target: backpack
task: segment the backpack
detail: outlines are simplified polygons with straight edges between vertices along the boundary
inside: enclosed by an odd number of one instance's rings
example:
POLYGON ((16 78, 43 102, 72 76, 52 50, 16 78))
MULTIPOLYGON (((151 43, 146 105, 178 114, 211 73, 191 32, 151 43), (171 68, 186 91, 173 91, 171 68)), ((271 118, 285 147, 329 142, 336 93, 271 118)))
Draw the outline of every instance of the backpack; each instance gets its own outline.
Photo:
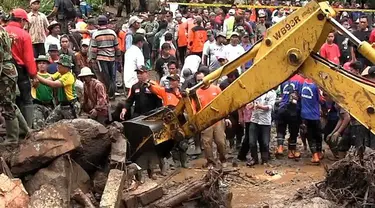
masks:
POLYGON ((75 7, 72 1, 73 0, 62 0, 63 9, 65 17, 70 20, 71 19, 72 19, 76 18, 77 14, 76 8, 75 7))

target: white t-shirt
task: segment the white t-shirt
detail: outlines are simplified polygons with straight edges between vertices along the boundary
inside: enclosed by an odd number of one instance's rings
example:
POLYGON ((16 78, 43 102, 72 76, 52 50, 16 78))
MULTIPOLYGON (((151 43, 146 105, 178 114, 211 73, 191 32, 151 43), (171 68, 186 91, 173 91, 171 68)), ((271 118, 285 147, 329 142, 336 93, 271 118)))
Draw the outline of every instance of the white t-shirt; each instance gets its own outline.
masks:
POLYGON ((144 66, 144 57, 142 52, 140 48, 134 45, 132 45, 125 53, 124 58, 125 56, 124 71, 123 75, 124 77, 124 83, 126 88, 130 88, 135 84, 138 82, 137 75, 135 71, 138 67, 144 66))
POLYGON ((193 75, 196 72, 196 70, 197 72, 201 62, 201 58, 197 55, 190 55, 186 57, 185 60, 183 67, 181 71, 180 77, 183 77, 183 73, 184 69, 190 69, 193 75))
MULTIPOLYGON (((239 44, 235 46, 229 44, 225 46, 223 50, 224 50, 225 58, 230 62, 241 56, 241 55, 245 53, 245 52, 244 48, 240 45, 239 44)), ((240 74, 242 73, 241 67, 239 67, 237 68, 240 74)))
POLYGON ((224 45, 217 45, 216 42, 211 43, 207 42, 204 44, 203 55, 207 56, 209 59, 209 67, 210 71, 213 71, 217 69, 221 66, 217 59, 218 59, 218 55, 219 57, 223 52, 224 45))
POLYGON ((57 46, 59 50, 61 49, 60 40, 60 36, 57 37, 57 38, 51 35, 48 35, 46 39, 44 45, 45 43, 45 48, 46 52, 48 52, 49 46, 50 45, 54 44, 57 45, 57 46))

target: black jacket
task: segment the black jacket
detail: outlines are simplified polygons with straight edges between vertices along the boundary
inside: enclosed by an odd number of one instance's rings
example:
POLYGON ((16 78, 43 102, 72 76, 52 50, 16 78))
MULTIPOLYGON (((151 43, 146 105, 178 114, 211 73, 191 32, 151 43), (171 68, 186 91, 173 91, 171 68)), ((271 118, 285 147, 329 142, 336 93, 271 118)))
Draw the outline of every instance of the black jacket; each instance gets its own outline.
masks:
POLYGON ((156 95, 151 92, 144 84, 145 83, 138 82, 131 87, 130 95, 125 102, 125 108, 126 108, 128 112, 135 101, 134 111, 134 115, 131 117, 135 117, 146 113, 162 106, 162 100, 156 95))

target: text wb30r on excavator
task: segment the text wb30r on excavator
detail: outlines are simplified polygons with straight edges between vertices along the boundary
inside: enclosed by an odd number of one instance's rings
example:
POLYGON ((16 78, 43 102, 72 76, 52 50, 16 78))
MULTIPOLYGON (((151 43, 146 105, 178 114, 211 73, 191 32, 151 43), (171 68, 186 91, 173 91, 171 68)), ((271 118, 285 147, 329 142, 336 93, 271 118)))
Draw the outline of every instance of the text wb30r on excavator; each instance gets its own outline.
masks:
POLYGON ((353 44, 357 46, 359 52, 375 64, 375 51, 369 43, 362 42, 342 26, 334 18, 337 12, 326 2, 322 2, 314 0, 288 16, 282 21, 268 29, 263 40, 254 45, 248 52, 205 77, 203 81, 187 91, 174 110, 166 108, 159 109, 147 116, 143 116, 124 122, 124 132, 130 143, 130 159, 135 160, 143 153, 154 148, 168 152, 175 141, 192 137, 225 117, 232 112, 240 108, 275 87, 279 85, 297 73, 311 79, 336 102, 347 111, 356 119, 374 133, 375 121, 375 85, 365 79, 351 74, 340 67, 320 57, 318 52, 329 34, 334 28, 346 35, 353 44), (210 84, 222 76, 226 75, 244 63, 253 59, 253 66, 246 71, 205 107, 201 108, 194 91, 206 84, 210 84), (198 110, 193 110, 193 99, 198 103, 198 110))

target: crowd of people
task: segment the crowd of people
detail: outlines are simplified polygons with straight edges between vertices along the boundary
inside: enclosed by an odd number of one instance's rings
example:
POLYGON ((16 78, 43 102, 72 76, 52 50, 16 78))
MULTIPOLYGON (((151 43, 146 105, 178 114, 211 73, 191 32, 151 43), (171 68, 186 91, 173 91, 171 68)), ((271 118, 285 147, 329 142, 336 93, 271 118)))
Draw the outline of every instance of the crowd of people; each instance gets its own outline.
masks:
MULTIPOLYGON (((40 0, 30 0, 30 13, 22 9, 13 9, 8 19, 1 18, 2 68, 0 83, 1 105, 7 133, 6 139, 2 144, 16 143, 32 129, 40 129, 47 125, 61 120, 86 116, 105 125, 113 121, 124 121, 147 113, 162 106, 173 108, 178 104, 184 90, 192 87, 203 80, 205 76, 242 55, 265 36, 268 28, 286 18, 293 10, 284 8, 243 10, 234 5, 230 8, 204 8, 194 9, 182 7, 174 11, 165 8, 158 12, 139 13, 130 17, 125 24, 120 25, 109 15, 100 15, 96 18, 86 18, 87 13, 75 10, 71 0, 56 0, 53 11, 48 15, 40 13, 40 0), (126 101, 119 104, 113 113, 110 109, 110 101, 115 99, 121 88, 125 91, 126 101), (118 79, 117 73, 122 73, 122 80, 118 79)), ((227 152, 239 149, 235 162, 245 161, 248 166, 269 163, 271 152, 278 156, 284 155, 284 143, 287 129, 289 133, 287 158, 294 159, 302 157, 296 142, 299 137, 307 139, 312 156, 311 162, 316 165, 324 158, 323 139, 330 146, 335 158, 343 157, 351 145, 375 147, 375 143, 372 133, 336 104, 311 80, 296 73, 292 78, 266 93, 194 137, 195 154, 200 155, 203 149, 207 163, 204 167, 227 166, 227 152), (272 124, 276 126, 278 147, 274 151, 269 148, 272 124), (214 158, 213 141, 217 146, 218 159, 214 158)), ((375 68, 340 32, 332 31, 320 51, 320 55, 335 64, 341 65, 350 72, 374 80, 375 68)), ((358 12, 342 12, 337 17, 340 23, 360 39, 371 43, 375 41, 375 30, 371 31, 372 15, 358 12)), ((211 84, 198 89, 196 93, 203 108, 247 70, 251 70, 252 60, 248 60, 234 71, 211 84)), ((188 167, 187 142, 183 141, 177 144, 172 152, 175 162, 182 167, 188 167)), ((162 173, 167 170, 161 156, 158 163, 162 173)), ((149 167, 149 175, 154 178, 153 167, 149 167)))

